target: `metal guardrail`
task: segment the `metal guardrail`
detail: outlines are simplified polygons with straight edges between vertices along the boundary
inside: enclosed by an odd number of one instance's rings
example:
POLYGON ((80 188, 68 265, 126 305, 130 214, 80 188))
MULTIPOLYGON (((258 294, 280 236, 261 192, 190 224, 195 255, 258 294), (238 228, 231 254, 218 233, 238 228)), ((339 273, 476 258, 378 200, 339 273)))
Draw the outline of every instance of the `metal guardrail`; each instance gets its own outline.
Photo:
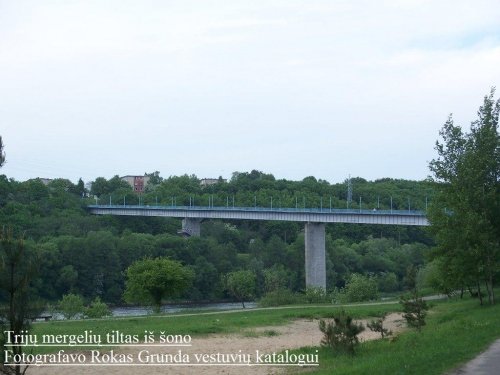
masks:
POLYGON ((271 213, 291 213, 342 214, 383 215, 391 215, 398 216, 402 215, 407 216, 426 216, 425 211, 415 210, 379 210, 347 209, 313 208, 282 208, 250 207, 198 206, 173 206, 139 205, 88 205, 88 209, 136 209, 159 210, 186 211, 200 211, 245 212, 256 212, 263 213, 267 212, 271 213))

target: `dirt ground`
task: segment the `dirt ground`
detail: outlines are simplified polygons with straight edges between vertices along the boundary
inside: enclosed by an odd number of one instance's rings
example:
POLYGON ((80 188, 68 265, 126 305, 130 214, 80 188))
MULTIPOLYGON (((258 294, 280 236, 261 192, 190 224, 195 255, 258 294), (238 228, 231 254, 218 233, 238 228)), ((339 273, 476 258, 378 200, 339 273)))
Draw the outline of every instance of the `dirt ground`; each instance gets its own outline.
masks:
MULTIPOLYGON (((142 350, 147 350, 149 354, 160 353, 169 353, 174 354, 180 352, 190 357, 190 364, 197 363, 195 354, 217 355, 217 353, 238 355, 245 354, 250 354, 254 357, 251 362, 255 364, 256 350, 260 353, 278 353, 287 349, 293 349, 306 346, 319 346, 322 336, 318 326, 318 320, 297 320, 287 325, 256 328, 229 335, 213 335, 192 339, 191 346, 185 347, 122 347, 113 349, 115 354, 132 356, 136 365, 138 361, 138 353, 142 350)), ((57 367, 31 366, 26 374, 41 375, 53 375, 70 374, 79 375, 102 374, 130 375, 143 374, 199 374, 203 375, 222 374, 252 375, 257 374, 283 374, 287 371, 286 367, 273 366, 223 365, 170 365, 143 365, 139 366, 127 364, 120 366, 77 366, 57 367)), ((404 325, 400 314, 393 313, 387 316, 383 326, 397 333, 402 330, 404 325)), ((380 335, 367 329, 359 335, 361 341, 371 340, 380 338, 380 335)), ((246 360, 239 361, 232 359, 233 363, 241 363, 246 360)), ((87 358, 90 358, 89 352, 84 352, 87 358)), ((362 323, 366 326, 367 320, 361 320, 362 323)), ((107 349, 102 353, 108 353, 107 349)))

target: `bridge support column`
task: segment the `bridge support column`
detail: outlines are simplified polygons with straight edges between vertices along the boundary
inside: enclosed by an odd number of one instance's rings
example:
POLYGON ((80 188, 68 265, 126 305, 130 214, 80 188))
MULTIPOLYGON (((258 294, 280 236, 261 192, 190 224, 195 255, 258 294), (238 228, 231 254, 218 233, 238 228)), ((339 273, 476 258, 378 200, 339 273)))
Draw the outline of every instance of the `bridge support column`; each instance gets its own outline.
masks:
POLYGON ((325 223, 313 223, 309 222, 305 224, 305 267, 306 287, 312 286, 315 287, 321 287, 326 289, 326 268, 325 235, 325 223))
POLYGON ((185 235, 192 236, 200 236, 200 224, 202 220, 197 218, 184 218, 182 221, 182 228, 179 232, 185 235))

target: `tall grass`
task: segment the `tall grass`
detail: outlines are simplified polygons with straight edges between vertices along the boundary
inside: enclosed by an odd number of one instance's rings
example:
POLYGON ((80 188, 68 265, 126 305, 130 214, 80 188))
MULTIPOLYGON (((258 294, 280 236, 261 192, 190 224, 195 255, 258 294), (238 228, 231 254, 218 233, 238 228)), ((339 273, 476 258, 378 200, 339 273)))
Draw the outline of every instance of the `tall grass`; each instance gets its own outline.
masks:
MULTIPOLYGON (((441 374, 466 362, 488 347, 491 342, 500 337, 500 305, 492 306, 479 306, 477 300, 471 300, 459 301, 455 300, 436 304, 428 315, 427 322, 420 333, 410 330, 402 333, 394 339, 379 340, 362 343, 356 356, 336 355, 328 348, 320 348, 320 369, 307 374, 371 374, 441 374)), ((302 352, 310 352, 311 348, 304 348, 302 352)))

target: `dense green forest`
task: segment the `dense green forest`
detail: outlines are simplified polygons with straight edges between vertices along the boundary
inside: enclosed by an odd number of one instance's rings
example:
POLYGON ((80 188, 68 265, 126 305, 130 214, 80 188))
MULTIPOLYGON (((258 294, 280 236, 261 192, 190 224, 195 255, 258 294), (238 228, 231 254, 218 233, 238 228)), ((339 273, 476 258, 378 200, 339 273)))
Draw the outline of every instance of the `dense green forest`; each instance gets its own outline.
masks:
MULTIPOLYGON (((300 181, 277 180, 273 175, 255 171, 234 174, 229 181, 203 187, 196 175, 173 176, 164 179, 156 172, 151 174, 144 194, 134 193, 131 187, 117 176, 108 180, 100 177, 93 181, 90 191, 86 190, 82 180, 75 184, 65 179, 55 179, 46 185, 39 179, 19 182, 0 175, 0 225, 13 229, 17 236, 24 236, 27 245, 39 253, 39 270, 35 285, 36 293, 47 301, 53 301, 70 292, 79 294, 90 300, 97 296, 109 303, 123 303, 124 270, 135 261, 147 257, 167 256, 191 268, 195 275, 194 284, 181 296, 185 300, 216 300, 227 298, 220 277, 229 272, 243 269, 255 271, 258 297, 265 292, 264 273, 273 271, 292 292, 305 290, 304 269, 304 245, 303 224, 290 222, 222 221, 211 220, 202 222, 202 237, 183 238, 177 233, 182 223, 177 219, 92 216, 86 212, 86 205, 95 203, 132 204, 193 205, 280 207, 390 209, 425 209, 434 196, 431 182, 387 179, 369 181, 359 178, 352 178, 352 201, 347 203, 347 183, 332 184, 309 176, 300 181)), ((417 227, 327 224, 327 288, 343 287, 350 274, 359 273, 375 277, 381 292, 401 291, 407 266, 423 264, 425 254, 433 242, 426 229, 417 227)))

